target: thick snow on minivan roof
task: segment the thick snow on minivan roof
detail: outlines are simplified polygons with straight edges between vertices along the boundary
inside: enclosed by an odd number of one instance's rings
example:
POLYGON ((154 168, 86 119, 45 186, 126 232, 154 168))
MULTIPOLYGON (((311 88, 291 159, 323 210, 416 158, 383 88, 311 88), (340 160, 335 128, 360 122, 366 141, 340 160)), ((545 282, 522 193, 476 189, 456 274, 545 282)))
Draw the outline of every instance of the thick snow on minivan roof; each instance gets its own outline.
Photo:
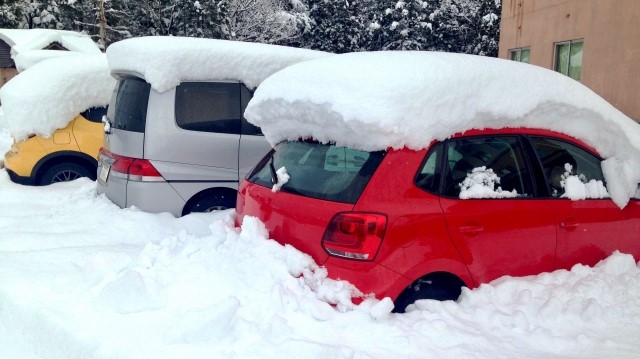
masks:
POLYGON ((640 179, 640 126, 579 82, 547 69, 517 62, 478 56, 446 53, 400 52, 350 53, 294 65, 275 74, 263 82, 248 106, 245 115, 250 122, 261 127, 268 141, 273 145, 281 141, 306 138, 364 150, 381 150, 393 148, 423 149, 434 139, 442 140, 470 129, 522 127, 554 130, 580 139, 594 148, 606 159, 602 164, 610 196, 622 208, 636 193, 640 179))
POLYGON ((5 115, 5 122, 10 133, 15 139, 20 140, 31 134, 49 136, 57 129, 65 127, 76 116, 90 107, 104 106, 108 104, 116 82, 109 72, 105 54, 82 54, 82 55, 58 57, 41 61, 12 79, 0 89, 0 99, 5 115))
POLYGON ((164 92, 185 81, 236 80, 243 82, 248 88, 255 88, 266 78, 278 70, 293 64, 330 55, 324 52, 273 45, 222 40, 194 38, 154 36, 128 39, 113 44, 107 49, 107 53, 110 69, 113 74, 132 73, 145 79, 157 92, 164 92))

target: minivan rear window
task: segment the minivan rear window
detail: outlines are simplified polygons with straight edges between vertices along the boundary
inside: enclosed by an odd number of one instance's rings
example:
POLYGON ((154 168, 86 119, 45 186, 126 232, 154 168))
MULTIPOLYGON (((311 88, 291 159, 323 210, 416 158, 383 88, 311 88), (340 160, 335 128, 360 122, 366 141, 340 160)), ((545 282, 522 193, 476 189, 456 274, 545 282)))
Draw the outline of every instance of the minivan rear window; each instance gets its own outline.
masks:
POLYGON ((281 191, 318 199, 355 204, 369 181, 380 164, 386 152, 382 151, 369 152, 308 141, 301 141, 289 142, 285 141, 278 144, 256 167, 247 177, 247 180, 256 184, 272 188, 274 172, 284 166, 290 178, 287 183, 282 186, 281 191))
POLYGON ((138 132, 144 132, 146 120, 148 102, 150 90, 150 84, 141 79, 133 77, 128 77, 120 80, 114 91, 107 114, 109 120, 112 128, 129 131, 138 132))

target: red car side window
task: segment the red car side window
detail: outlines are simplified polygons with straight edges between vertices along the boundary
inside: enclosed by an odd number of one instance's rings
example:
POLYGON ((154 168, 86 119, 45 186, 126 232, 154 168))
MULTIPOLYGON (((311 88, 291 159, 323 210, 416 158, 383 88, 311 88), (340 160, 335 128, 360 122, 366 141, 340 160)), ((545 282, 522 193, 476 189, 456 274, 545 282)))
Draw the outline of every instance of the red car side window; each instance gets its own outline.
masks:
POLYGON ((485 136, 479 137, 460 138, 447 141, 445 145, 446 162, 445 169, 445 181, 443 193, 447 197, 468 198, 497 198, 530 197, 533 193, 529 169, 519 141, 517 136, 485 136))

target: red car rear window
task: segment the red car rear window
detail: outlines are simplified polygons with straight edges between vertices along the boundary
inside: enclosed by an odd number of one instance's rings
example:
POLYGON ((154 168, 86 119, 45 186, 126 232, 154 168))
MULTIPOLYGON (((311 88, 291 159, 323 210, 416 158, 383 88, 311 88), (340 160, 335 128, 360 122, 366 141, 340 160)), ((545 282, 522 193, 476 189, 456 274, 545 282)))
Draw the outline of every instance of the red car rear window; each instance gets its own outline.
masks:
POLYGON ((306 141, 297 141, 293 142, 283 142, 277 145, 257 166, 247 177, 248 181, 267 187, 273 187, 276 170, 285 167, 290 179, 280 190, 290 193, 319 199, 347 203, 356 203, 373 174, 380 164, 386 152, 382 151, 369 152, 306 141))

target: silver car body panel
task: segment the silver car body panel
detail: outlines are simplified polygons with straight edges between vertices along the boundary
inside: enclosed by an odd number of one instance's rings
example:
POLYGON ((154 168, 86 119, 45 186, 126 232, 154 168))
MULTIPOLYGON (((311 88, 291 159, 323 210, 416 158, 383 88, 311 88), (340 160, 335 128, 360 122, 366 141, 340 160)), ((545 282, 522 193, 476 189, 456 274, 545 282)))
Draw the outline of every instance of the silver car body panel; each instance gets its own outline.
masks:
POLYGON ((150 161, 157 170, 162 174, 163 178, 169 182, 189 181, 196 182, 238 182, 238 172, 237 168, 222 168, 182 163, 152 160, 150 161))
POLYGON ((168 212, 177 217, 181 216, 183 207, 186 202, 175 190, 168 182, 149 182, 127 181, 127 207, 134 206, 144 211, 153 213, 168 212))
MULTIPOLYGON (((175 119, 175 102, 176 88, 161 93, 150 89, 144 133, 112 129, 111 134, 105 134, 105 148, 114 154, 149 160, 165 180, 149 182, 131 181, 117 175, 109 176, 106 183, 98 182, 98 193, 103 193, 121 208, 134 206, 148 212, 169 212, 176 216, 182 215, 185 204, 198 193, 217 188, 229 188, 237 191, 238 183, 271 148, 263 136, 256 136, 192 131, 179 128, 175 119)), ((219 81, 237 83, 237 81, 219 81)))
POLYGON ((239 165, 239 178, 241 179, 245 177, 255 166, 271 149, 271 145, 265 140, 264 136, 246 135, 242 135, 240 141, 240 146, 238 159, 239 165))
POLYGON ((127 207, 127 184, 128 180, 126 178, 117 176, 114 171, 110 174, 106 182, 102 182, 99 178, 101 169, 103 165, 101 156, 98 164, 98 170, 97 193, 102 194, 104 193, 111 201, 120 207, 123 208, 127 207))
POLYGON ((111 129, 111 133, 104 136, 104 148, 110 151, 118 154, 124 156, 136 158, 143 158, 144 154, 144 150, 145 134, 137 132, 115 129, 111 129))

